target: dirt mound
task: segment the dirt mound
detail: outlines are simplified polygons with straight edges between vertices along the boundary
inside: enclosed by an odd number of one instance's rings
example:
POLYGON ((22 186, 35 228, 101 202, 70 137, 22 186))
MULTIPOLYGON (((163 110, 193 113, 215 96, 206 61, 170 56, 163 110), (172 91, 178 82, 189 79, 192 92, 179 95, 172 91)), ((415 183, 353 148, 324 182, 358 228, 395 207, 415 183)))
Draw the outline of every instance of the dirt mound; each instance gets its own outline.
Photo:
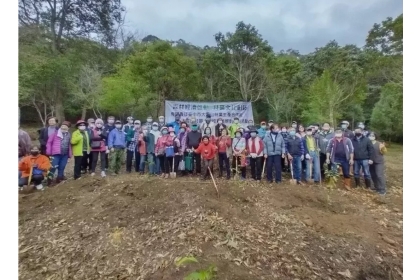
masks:
POLYGON ((221 197, 218 199, 211 181, 201 182, 194 178, 163 179, 133 174, 103 179, 88 177, 75 181, 71 180, 42 192, 19 196, 19 270, 21 279, 183 279, 189 272, 199 269, 204 269, 213 264, 217 267, 217 279, 239 280, 266 279, 402 279, 402 163, 402 155, 398 149, 388 157, 388 194, 385 199, 365 190, 356 190, 349 192, 312 186, 290 186, 286 177, 283 184, 272 184, 218 180, 221 197), (176 258, 185 256, 195 256, 199 262, 178 268, 174 264, 176 258))

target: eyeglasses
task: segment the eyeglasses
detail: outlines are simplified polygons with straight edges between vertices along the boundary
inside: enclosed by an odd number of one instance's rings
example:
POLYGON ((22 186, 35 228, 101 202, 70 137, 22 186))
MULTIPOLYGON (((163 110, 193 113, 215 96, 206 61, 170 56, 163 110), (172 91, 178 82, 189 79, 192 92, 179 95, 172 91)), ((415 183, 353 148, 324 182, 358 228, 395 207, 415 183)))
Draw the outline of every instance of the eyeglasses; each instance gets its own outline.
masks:
POLYGON ((136 125, 140 125, 140 123, 133 123, 136 125))

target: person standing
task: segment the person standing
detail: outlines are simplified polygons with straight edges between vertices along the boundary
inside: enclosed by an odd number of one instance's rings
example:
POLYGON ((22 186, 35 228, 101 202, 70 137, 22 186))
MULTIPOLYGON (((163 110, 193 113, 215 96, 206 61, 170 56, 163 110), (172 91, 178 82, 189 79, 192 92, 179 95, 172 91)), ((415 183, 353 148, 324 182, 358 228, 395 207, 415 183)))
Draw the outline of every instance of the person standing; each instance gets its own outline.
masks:
POLYGON ((226 170, 227 178, 225 179, 229 180, 231 176, 231 173, 229 159, 227 151, 231 146, 231 138, 226 134, 228 134, 227 129, 222 129, 221 134, 216 141, 216 146, 218 151, 219 161, 219 178, 223 177, 223 165, 225 166, 226 170))
POLYGON ((270 128, 270 132, 264 139, 264 156, 267 162, 267 180, 269 183, 273 183, 273 179, 272 175, 273 171, 273 166, 275 170, 275 182, 280 183, 282 179, 281 170, 281 161, 285 156, 286 151, 285 147, 285 143, 282 136, 280 134, 278 125, 273 124, 270 128))
POLYGON ((372 142, 369 138, 365 137, 362 133, 362 130, 359 128, 355 128, 355 135, 352 139, 352 143, 354 148, 354 166, 353 170, 356 186, 357 187, 361 187, 360 178, 360 171, 362 170, 364 175, 365 183, 366 188, 371 189, 371 181, 370 170, 369 166, 373 164, 373 160, 374 150, 372 142))
MULTIPOLYGON (((107 119, 107 124, 105 124, 104 128, 104 132, 107 136, 115 127, 115 117, 113 116, 109 116, 107 119)), ((108 169, 109 165, 109 149, 108 152, 105 156, 105 169, 108 169)))
MULTIPOLYGON (((329 122, 325 122, 322 127, 322 129, 318 134, 319 138, 320 158, 321 178, 324 178, 325 174, 324 165, 326 162, 327 157, 326 156, 326 149, 329 142, 333 137, 334 139, 334 132, 331 130, 329 122)), ((328 164, 328 170, 332 169, 331 168, 330 164, 328 164)))
POLYGON ((158 119, 159 123, 158 124, 158 129, 160 132, 162 128, 165 127, 166 127, 165 121, 165 117, 163 116, 159 116, 158 119))
POLYGON ((194 149, 194 153, 200 155, 203 159, 204 167, 206 171, 202 173, 202 175, 201 180, 205 180, 208 178, 210 170, 212 171, 213 167, 214 159, 217 151, 217 147, 209 141, 209 137, 207 135, 203 136, 202 141, 197 149, 194 149))
POLYGON ((159 158, 156 153, 155 155, 155 150, 158 139, 158 138, 162 136, 161 132, 159 130, 159 125, 157 122, 153 122, 155 123, 152 123, 152 129, 151 131, 148 135, 148 146, 149 146, 148 150, 148 154, 149 172, 151 174, 159 175, 160 171, 161 173, 160 166, 159 158), (153 138, 154 143, 150 143, 152 138, 153 138))
MULTIPOLYGON (((71 125, 69 121, 64 121, 61 126, 54 134, 50 135, 47 142, 46 151, 46 155, 51 156, 52 158, 52 167, 50 171, 54 176, 56 170, 58 170, 58 174, 56 178, 56 183, 66 180, 64 173, 66 166, 69 160, 72 156, 71 140, 71 136, 69 130, 71 125)), ((47 184, 50 185, 51 183, 51 178, 47 178, 47 184)))
POLYGON ((202 132, 202 136, 206 135, 205 134, 205 128, 208 128, 208 126, 211 130, 211 135, 214 136, 215 136, 215 123, 211 120, 211 116, 210 113, 206 113, 206 117, 205 119, 200 126, 200 131, 202 132))
POLYGON ((261 170, 264 148, 264 144, 262 139, 258 136, 258 132, 256 128, 252 127, 249 132, 250 133, 250 137, 247 141, 247 149, 250 156, 251 175, 254 180, 260 182, 261 180, 261 174, 262 170, 261 170))
POLYGON ((244 137, 243 136, 243 132, 239 129, 238 129, 235 135, 235 137, 232 141, 232 150, 233 154, 232 163, 233 175, 237 174, 237 169, 240 169, 241 175, 241 180, 245 180, 246 178, 246 160, 245 156, 246 152, 246 141, 244 137))
POLYGON ((43 155, 47 155, 46 152, 47 142, 50 136, 55 133, 58 129, 57 124, 57 119, 54 117, 49 117, 47 120, 47 122, 48 126, 44 127, 39 130, 38 129, 39 137, 38 139, 40 144, 41 150, 41 154, 43 155))
MULTIPOLYGON (((187 150, 187 152, 192 152, 193 149, 197 149, 201 141, 202 137, 201 138, 201 133, 198 132, 198 125, 196 124, 192 124, 191 126, 191 130, 187 135, 186 144, 187 150)), ((201 173, 201 156, 198 154, 194 153, 194 158, 195 164, 193 168, 193 170, 195 166, 196 175, 201 173)), ((194 172, 191 169, 190 173, 194 172)))
POLYGON ((175 121, 168 124, 168 127, 173 127, 174 129, 175 134, 179 134, 178 133, 180 126, 180 115, 179 113, 175 113, 175 121))
POLYGON ((217 138, 221 136, 221 133, 223 129, 227 129, 227 128, 226 124, 223 123, 223 119, 221 118, 220 117, 217 121, 217 123, 215 127, 215 135, 217 138))
POLYGON ((139 175, 144 175, 145 173, 145 168, 147 155, 148 133, 147 125, 144 125, 141 129, 138 134, 135 135, 135 136, 137 140, 137 149, 135 153, 135 164, 136 162, 135 170, 141 174, 139 175))
POLYGON ((115 128, 110 133, 108 137, 108 148, 110 151, 111 160, 111 164, 112 176, 116 176, 120 171, 122 165, 124 161, 124 155, 126 144, 125 134, 123 130, 122 131, 122 126, 121 121, 117 120, 115 123, 115 128))
POLYGON ((354 138, 354 134, 349 128, 349 122, 345 120, 343 120, 340 124, 343 134, 343 138, 344 137, 351 139, 354 138))
POLYGON ((319 139, 312 135, 312 128, 307 128, 305 137, 302 138, 303 142, 305 151, 306 165, 306 173, 305 180, 308 181, 311 179, 311 172, 313 170, 312 175, 315 183, 319 183, 321 178, 320 177, 319 154, 319 139), (312 170, 311 169, 312 166, 312 170))
POLYGON ((139 173, 140 156, 138 148, 139 135, 141 132, 141 122, 138 120, 136 120, 133 127, 128 127, 126 126, 124 131, 126 140, 125 140, 127 144, 126 145, 127 149, 126 154, 127 154, 126 159, 126 172, 129 173, 132 171, 133 159, 135 159, 135 171, 139 173), (138 166, 137 164, 138 161, 138 166))
POLYGON ((326 148, 326 163, 331 165, 332 170, 337 172, 338 164, 342 168, 344 180, 344 188, 351 191, 350 176, 350 166, 354 164, 354 148, 352 142, 349 138, 344 137, 342 129, 336 129, 334 134, 334 138, 329 141, 326 148))
MULTIPOLYGON (((281 131, 280 133, 283 138, 286 147, 289 136, 288 127, 286 125, 282 125, 281 127, 281 131)), ((289 158, 285 157, 283 158, 282 159, 282 171, 284 172, 288 172, 290 171, 288 165, 288 159, 289 158)))
POLYGON ((286 151, 287 156, 291 164, 290 168, 292 169, 293 173, 293 179, 295 179, 300 186, 301 183, 302 166, 302 162, 304 159, 305 152, 304 149, 303 140, 299 137, 296 136, 296 130, 294 127, 290 127, 289 133, 288 140, 285 145, 286 151))
POLYGON ((235 117, 233 121, 233 125, 232 123, 228 128, 229 135, 233 141, 234 137, 235 139, 235 135, 239 128, 241 127, 239 123, 239 118, 237 117, 235 117))
POLYGON ((88 132, 86 131, 87 125, 85 121, 79 120, 76 124, 76 130, 72 133, 71 140, 72 150, 75 162, 74 165, 74 180, 81 178, 82 171, 82 167, 87 165, 87 159, 90 152, 90 141, 88 132))
POLYGON ((109 152, 107 145, 107 141, 108 135, 106 131, 103 127, 104 123, 102 119, 99 118, 95 120, 95 127, 91 131, 92 135, 91 148, 91 176, 95 176, 95 173, 98 160, 100 157, 101 165, 101 176, 102 178, 106 177, 105 168, 106 170, 106 156, 109 152))
POLYGON ((386 193, 385 165, 384 155, 387 151, 385 144, 380 142, 376 140, 377 136, 376 132, 369 132, 369 138, 372 142, 373 148, 373 162, 370 166, 370 171, 372 178, 375 190, 381 195, 385 195, 386 193))

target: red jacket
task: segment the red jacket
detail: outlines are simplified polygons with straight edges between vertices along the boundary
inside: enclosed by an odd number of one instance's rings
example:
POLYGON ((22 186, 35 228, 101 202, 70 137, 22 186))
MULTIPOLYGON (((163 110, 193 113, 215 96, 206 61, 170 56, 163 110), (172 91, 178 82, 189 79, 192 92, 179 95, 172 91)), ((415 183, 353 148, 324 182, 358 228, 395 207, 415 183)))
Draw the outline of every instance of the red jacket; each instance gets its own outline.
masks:
POLYGON ((230 137, 228 136, 221 136, 217 138, 216 144, 218 148, 218 152, 221 153, 225 153, 227 149, 227 148, 231 147, 231 143, 232 141, 230 137))
POLYGON ((257 154, 258 157, 263 156, 264 144, 261 138, 257 136, 257 137, 254 138, 252 137, 247 140, 247 150, 249 154, 253 153, 257 154))
POLYGON ((203 158, 208 160, 210 159, 214 159, 217 149, 215 145, 210 143, 206 144, 205 144, 202 142, 201 141, 198 148, 194 150, 195 153, 200 154, 203 158))

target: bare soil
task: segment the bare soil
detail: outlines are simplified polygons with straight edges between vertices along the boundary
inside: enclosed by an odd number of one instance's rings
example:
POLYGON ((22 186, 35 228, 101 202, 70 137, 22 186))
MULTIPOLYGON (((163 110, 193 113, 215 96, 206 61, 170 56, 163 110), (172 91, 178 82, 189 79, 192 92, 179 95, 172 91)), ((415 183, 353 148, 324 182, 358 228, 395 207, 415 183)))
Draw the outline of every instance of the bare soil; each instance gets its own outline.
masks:
POLYGON ((273 184, 218 180, 220 195, 218 199, 211 181, 200 182, 194 177, 167 179, 132 174, 104 178, 87 176, 77 181, 71 180, 41 192, 19 196, 19 274, 21 279, 182 279, 190 272, 214 264, 217 268, 217 279, 235 280, 278 279, 403 279, 403 254, 402 147, 394 145, 387 156, 387 178, 388 194, 383 198, 369 191, 360 189, 348 192, 339 188, 331 190, 320 186, 289 186, 287 174, 282 184, 273 184), (174 263, 175 258, 193 255, 200 262, 177 268, 174 263))

